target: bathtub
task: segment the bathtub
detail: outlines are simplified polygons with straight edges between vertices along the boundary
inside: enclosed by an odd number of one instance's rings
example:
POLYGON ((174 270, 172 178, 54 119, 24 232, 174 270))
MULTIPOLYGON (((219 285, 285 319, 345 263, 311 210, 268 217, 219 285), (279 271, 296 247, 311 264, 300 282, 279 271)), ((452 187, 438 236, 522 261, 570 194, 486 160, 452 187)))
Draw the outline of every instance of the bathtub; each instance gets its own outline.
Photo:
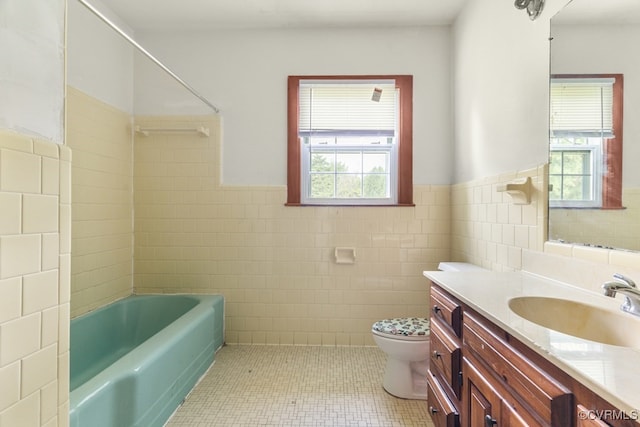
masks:
POLYGON ((129 297, 71 320, 70 357, 70 427, 90 427, 162 426, 213 362, 215 353, 223 345, 224 325, 224 297, 217 295, 147 295, 129 297))

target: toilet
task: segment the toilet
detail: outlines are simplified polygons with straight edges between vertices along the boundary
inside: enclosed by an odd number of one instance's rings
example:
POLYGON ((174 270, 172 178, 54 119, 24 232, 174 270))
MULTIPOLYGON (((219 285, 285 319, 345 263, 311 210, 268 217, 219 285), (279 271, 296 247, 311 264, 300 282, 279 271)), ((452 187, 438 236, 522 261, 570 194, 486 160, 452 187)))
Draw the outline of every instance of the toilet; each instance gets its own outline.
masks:
POLYGON ((429 318, 394 318, 375 322, 372 327, 373 339, 381 350, 387 354, 387 361, 383 381, 383 387, 389 393, 399 398, 426 400, 427 396, 426 376, 429 365, 429 318))
MULTIPOLYGON (((377 321, 372 326, 373 339, 381 350, 387 354, 387 360, 383 380, 383 388, 392 395, 400 398, 420 400, 427 400, 427 386, 426 379, 429 366, 429 337, 430 331, 429 318, 394 318, 377 321)), ((439 264, 438 269, 444 271, 458 272, 463 271, 486 270, 471 264, 456 262, 443 262, 439 264)))

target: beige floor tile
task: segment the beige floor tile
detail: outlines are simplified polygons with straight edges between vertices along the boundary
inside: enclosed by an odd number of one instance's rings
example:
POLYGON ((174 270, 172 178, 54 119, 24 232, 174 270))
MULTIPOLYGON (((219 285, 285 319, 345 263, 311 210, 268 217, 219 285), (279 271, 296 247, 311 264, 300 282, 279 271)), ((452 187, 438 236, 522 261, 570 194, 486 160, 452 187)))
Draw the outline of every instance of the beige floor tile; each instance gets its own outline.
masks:
POLYGON ((216 356, 215 364, 169 421, 166 427, 257 426, 394 426, 403 427, 418 426, 433 427, 428 415, 426 402, 394 398, 383 390, 381 383, 386 357, 377 347, 253 346, 224 346, 216 356))

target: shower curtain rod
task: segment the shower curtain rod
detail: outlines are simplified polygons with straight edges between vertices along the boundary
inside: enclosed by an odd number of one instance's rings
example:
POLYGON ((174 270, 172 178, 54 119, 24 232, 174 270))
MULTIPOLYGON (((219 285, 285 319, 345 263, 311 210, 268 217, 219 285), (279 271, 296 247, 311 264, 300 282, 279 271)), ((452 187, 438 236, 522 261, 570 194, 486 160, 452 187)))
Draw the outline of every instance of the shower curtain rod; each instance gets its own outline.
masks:
POLYGON ((77 0, 95 15, 99 18, 137 49, 162 69, 184 87, 208 106, 213 109, 215 113, 219 113, 219 110, 216 106, 203 96, 166 66, 114 23, 92 5, 85 0, 77 0))

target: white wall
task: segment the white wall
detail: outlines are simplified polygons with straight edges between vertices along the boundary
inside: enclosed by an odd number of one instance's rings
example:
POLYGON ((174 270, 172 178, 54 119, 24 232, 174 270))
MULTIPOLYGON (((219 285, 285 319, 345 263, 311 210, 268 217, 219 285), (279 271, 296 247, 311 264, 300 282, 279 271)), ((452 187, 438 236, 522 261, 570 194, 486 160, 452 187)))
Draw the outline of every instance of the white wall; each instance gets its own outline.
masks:
POLYGON ((463 182, 507 172, 526 169, 548 162, 548 83, 549 63, 547 44, 550 17, 566 4, 566 0, 548 0, 541 16, 535 21, 530 21, 526 13, 516 9, 511 1, 470 0, 454 25, 454 72, 455 182, 463 182))
POLYGON ((36 0, 0 1, 0 51, 2 55, 0 68, 0 127, 45 138, 57 143, 62 143, 63 137, 62 125, 64 105, 64 0, 40 1, 36 0))
MULTIPOLYGON (((220 108, 223 120, 223 160, 222 183, 228 185, 286 185, 286 100, 288 75, 323 74, 414 74, 414 184, 448 184, 451 177, 452 149, 450 38, 450 27, 396 29, 383 28, 367 29, 302 29, 226 31, 186 34, 146 33, 140 36, 140 42, 174 71, 220 108)), ((211 110, 145 58, 135 55, 135 111, 136 115, 171 114, 211 114, 211 110)))
POLYGON ((552 26, 552 34, 554 38, 551 45, 551 69, 553 73, 619 73, 624 74, 624 80, 623 179, 624 187, 640 187, 640 170, 636 163, 640 156, 640 121, 635 119, 640 116, 640 56, 636 47, 640 44, 640 26, 620 25, 599 25, 595 26, 577 25, 566 25, 562 26, 552 26))
MULTIPOLYGON (((67 71, 67 83, 72 86, 124 112, 133 113, 133 47, 80 3, 75 0, 69 0, 68 5, 67 71)), ((92 4, 129 34, 133 34, 126 24, 114 14, 100 1, 92 0, 92 4)))

